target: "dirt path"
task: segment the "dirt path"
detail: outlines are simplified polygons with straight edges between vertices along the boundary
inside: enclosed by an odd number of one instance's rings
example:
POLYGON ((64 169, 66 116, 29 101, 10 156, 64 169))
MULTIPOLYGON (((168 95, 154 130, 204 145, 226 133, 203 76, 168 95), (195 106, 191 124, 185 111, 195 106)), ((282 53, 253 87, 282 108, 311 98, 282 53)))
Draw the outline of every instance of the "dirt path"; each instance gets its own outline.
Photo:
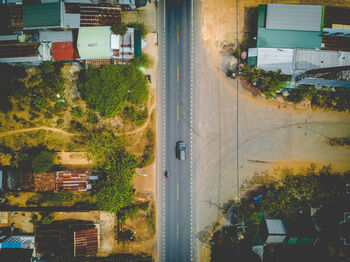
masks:
POLYGON ((40 127, 30 128, 14 130, 13 131, 9 131, 0 133, 0 137, 11 135, 15 134, 28 132, 40 130, 44 130, 48 131, 57 132, 66 135, 71 136, 75 135, 74 134, 67 132, 61 129, 49 127, 43 126, 40 127))

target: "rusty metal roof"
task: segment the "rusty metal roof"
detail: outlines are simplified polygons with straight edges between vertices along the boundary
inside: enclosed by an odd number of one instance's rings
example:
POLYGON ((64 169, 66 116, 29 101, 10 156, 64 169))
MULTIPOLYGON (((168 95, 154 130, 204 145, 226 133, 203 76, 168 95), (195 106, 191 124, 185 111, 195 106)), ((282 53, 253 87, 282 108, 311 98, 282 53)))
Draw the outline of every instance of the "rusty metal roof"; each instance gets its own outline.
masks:
POLYGON ((55 188, 55 178, 56 174, 54 173, 45 173, 41 174, 22 174, 20 179, 21 183, 21 189, 25 191, 33 191, 37 192, 44 191, 53 191, 55 188))
POLYGON ((55 190, 57 191, 63 189, 64 189, 75 192, 80 191, 86 191, 90 189, 91 189, 91 185, 89 182, 89 175, 87 171, 60 171, 56 172, 56 177, 55 190))
POLYGON ((76 231, 74 233, 74 256, 83 256, 96 254, 98 251, 98 229, 96 228, 91 228, 93 229, 88 229, 76 231))

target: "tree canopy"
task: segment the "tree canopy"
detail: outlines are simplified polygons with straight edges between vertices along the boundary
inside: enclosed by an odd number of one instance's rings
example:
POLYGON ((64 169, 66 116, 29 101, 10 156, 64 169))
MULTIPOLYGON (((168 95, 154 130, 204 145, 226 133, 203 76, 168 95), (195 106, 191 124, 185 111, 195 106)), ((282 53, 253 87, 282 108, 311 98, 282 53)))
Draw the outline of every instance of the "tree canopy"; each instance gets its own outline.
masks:
POLYGON ((121 208, 131 205, 135 193, 132 182, 133 175, 135 174, 135 170, 138 164, 134 157, 129 153, 125 151, 123 142, 118 139, 111 133, 107 133, 103 135, 96 135, 91 137, 89 150, 90 154, 98 166, 101 174, 101 179, 98 184, 96 190, 97 200, 97 204, 99 208, 108 212, 115 213, 119 212, 121 208))
POLYGON ((121 36, 125 35, 125 34, 127 31, 127 25, 124 23, 116 23, 111 26, 111 29, 113 33, 121 36))
POLYGON ((83 74, 81 86, 80 90, 89 107, 101 113, 102 116, 109 118, 114 117, 117 112, 121 112, 125 106, 127 101, 137 105, 140 105, 148 99, 149 89, 147 81, 144 77, 144 75, 137 67, 130 65, 114 65, 106 65, 98 69, 90 67, 83 74))

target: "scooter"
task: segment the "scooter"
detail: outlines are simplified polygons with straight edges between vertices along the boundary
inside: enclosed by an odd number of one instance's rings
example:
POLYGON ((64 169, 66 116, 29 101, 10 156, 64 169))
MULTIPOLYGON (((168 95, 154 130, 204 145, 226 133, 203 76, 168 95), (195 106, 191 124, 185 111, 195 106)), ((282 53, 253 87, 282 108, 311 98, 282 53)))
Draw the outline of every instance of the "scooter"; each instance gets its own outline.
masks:
POLYGON ((169 178, 169 172, 167 171, 166 170, 164 175, 166 180, 167 179, 169 178))

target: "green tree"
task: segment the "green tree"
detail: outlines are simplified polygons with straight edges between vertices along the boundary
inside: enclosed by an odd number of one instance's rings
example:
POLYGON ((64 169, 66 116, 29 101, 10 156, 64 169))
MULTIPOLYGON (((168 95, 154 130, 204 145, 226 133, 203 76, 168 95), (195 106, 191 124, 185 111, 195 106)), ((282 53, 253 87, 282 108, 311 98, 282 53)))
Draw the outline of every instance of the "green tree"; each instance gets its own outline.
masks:
POLYGON ((72 114, 74 118, 82 119, 81 118, 83 117, 84 113, 83 109, 81 107, 77 106, 75 107, 73 107, 71 111, 72 114))
POLYGON ((111 30, 114 34, 122 36, 126 34, 128 27, 127 29, 127 25, 124 23, 116 23, 111 26, 111 30))
POLYGON ((143 38, 148 34, 148 31, 144 23, 136 22, 132 22, 128 24, 129 27, 133 27, 132 28, 141 30, 142 39, 143 38))
POLYGON ((41 151, 37 156, 32 159, 31 164, 32 169, 34 173, 43 173, 49 171, 52 167, 54 163, 55 153, 44 150, 45 151, 41 151))
POLYGON ((110 118, 114 117, 117 112, 121 112, 125 106, 127 101, 139 105, 146 101, 148 99, 149 89, 147 81, 144 77, 143 73, 134 66, 130 65, 114 65, 110 64, 98 69, 90 68, 84 73, 83 80, 81 84, 81 92, 89 107, 101 113, 101 115, 110 118))

